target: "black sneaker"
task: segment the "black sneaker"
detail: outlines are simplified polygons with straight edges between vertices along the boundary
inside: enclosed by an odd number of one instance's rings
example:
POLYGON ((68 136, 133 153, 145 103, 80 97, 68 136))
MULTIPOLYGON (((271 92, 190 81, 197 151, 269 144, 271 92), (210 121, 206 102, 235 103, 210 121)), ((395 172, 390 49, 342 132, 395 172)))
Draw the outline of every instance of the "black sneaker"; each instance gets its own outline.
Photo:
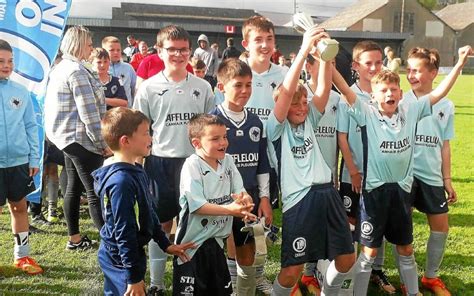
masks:
POLYGON ((378 285, 383 292, 390 294, 395 294, 396 290, 392 284, 390 282, 384 270, 375 270, 373 269, 372 271, 370 280, 374 283, 378 285))
POLYGON ((146 295, 149 296, 163 296, 165 295, 165 291, 162 289, 156 286, 150 286, 147 290, 146 295))
POLYGON ((80 241, 78 243, 74 243, 70 241, 67 242, 66 250, 84 250, 92 248, 97 242, 97 241, 89 239, 86 235, 84 236, 82 236, 80 241))
POLYGON ((31 221, 31 225, 38 226, 49 226, 52 224, 48 221, 47 221, 43 214, 38 214, 40 215, 33 216, 31 221))

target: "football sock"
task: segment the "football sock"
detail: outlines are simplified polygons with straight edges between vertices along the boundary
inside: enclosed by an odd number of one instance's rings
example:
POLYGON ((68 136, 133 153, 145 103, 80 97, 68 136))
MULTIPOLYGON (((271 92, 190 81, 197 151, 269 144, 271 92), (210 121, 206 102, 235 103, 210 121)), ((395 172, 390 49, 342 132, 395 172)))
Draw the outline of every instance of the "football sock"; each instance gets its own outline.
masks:
POLYGON ((448 233, 442 232, 431 231, 427 244, 426 261, 426 265, 425 276, 429 278, 437 278, 437 273, 442 261, 446 244, 448 233))
POLYGON ((354 266, 354 296, 367 296, 368 285, 372 269, 372 265, 375 258, 367 255, 363 252, 361 252, 354 266))
POLYGON ((277 276, 274 281, 273 284, 273 290, 271 295, 274 296, 289 296, 293 287, 288 288, 281 286, 281 285, 278 281, 278 276, 277 276))
POLYGON ((309 263, 309 262, 305 264, 304 269, 304 275, 307 276, 315 276, 316 264, 317 263, 309 263))
POLYGON ((392 245, 392 253, 394 258, 394 262, 397 269, 399 273, 400 277, 400 282, 403 286, 404 284, 404 282, 402 276, 401 278, 400 265, 400 260, 399 256, 400 256, 397 250, 395 245, 392 245))
POLYGON ((235 259, 233 258, 229 258, 228 256, 227 260, 227 264, 228 268, 231 278, 232 286, 235 287, 236 287, 237 277, 237 263, 235 259))
POLYGON ((148 245, 149 251, 150 273, 150 286, 156 286, 160 289, 164 289, 164 277, 166 265, 167 258, 167 254, 160 248, 156 242, 152 238, 148 245))
POLYGON ((372 268, 372 269, 377 270, 382 270, 384 264, 385 254, 385 238, 382 242, 381 246, 377 249, 377 254, 374 261, 372 268))
POLYGON ((29 232, 27 231, 25 232, 21 232, 17 234, 14 234, 14 239, 15 243, 14 250, 14 258, 17 259, 24 257, 29 255, 30 251, 29 238, 29 232))
POLYGON ((263 264, 261 265, 255 266, 256 268, 256 278, 264 277, 264 266, 263 264))
POLYGON ((419 292, 418 281, 417 271, 417 267, 413 253, 412 255, 408 256, 399 255, 399 262, 400 274, 407 289, 409 295, 415 295, 419 292))
POLYGON ((335 266, 335 261, 333 260, 330 264, 327 270, 326 275, 324 278, 323 288, 321 292, 321 296, 327 296, 332 295, 337 296, 340 290, 344 280, 346 277, 348 273, 342 273, 338 271, 337 270, 335 266))
POLYGON ((251 296, 255 295, 256 285, 255 277, 256 271, 255 267, 251 266, 242 266, 237 264, 237 276, 236 289, 237 295, 242 296, 251 296))

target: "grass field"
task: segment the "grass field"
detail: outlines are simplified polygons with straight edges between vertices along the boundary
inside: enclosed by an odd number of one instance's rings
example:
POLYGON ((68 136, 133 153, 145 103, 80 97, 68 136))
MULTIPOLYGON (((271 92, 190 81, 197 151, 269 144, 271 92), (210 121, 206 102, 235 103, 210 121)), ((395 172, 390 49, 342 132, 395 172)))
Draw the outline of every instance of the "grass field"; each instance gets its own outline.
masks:
MULTIPOLYGON (((29 276, 17 271, 11 266, 12 262, 13 243, 8 210, 4 209, 0 217, 0 295, 52 295, 56 294, 69 295, 97 295, 101 293, 103 278, 96 259, 96 249, 83 252, 73 252, 65 251, 67 236, 65 225, 59 225, 43 228, 44 232, 32 235, 30 239, 34 258, 45 268, 45 274, 37 276, 29 276)), ((459 201, 450 208, 450 220, 451 228, 446 251, 440 274, 443 279, 454 295, 474 295, 474 196, 470 194, 474 191, 474 135, 473 131, 474 121, 474 76, 461 76, 449 96, 456 104, 456 117, 455 121, 456 137, 452 142, 452 174, 459 201)), ((425 263, 425 244, 429 231, 425 216, 415 211, 414 220, 416 258, 421 276, 425 263)), ((271 249, 266 271, 269 278, 273 280, 279 269, 279 245, 271 249)), ((82 213, 80 225, 83 233, 94 239, 98 239, 98 235, 86 213, 82 213)), ((388 246, 387 251, 386 268, 393 283, 398 287, 399 281, 388 246)), ((372 287, 368 295, 384 295, 372 287)), ((171 285, 170 271, 167 275, 167 286, 171 285)), ((276 211, 277 221, 280 221, 280 213, 276 211)), ((403 80, 403 89, 409 89, 403 80)), ((168 272, 172 266, 168 261, 168 272)), ((423 291, 424 295, 431 295, 430 293, 423 291)))

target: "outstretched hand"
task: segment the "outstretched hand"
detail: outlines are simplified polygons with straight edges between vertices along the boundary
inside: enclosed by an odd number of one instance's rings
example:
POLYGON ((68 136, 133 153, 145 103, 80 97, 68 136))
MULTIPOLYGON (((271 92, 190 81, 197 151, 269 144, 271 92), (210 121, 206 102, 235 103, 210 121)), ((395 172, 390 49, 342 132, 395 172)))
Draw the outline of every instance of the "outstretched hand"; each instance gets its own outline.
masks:
POLYGON ((243 218, 244 221, 254 221, 256 220, 256 216, 250 212, 253 210, 254 204, 252 199, 246 192, 242 192, 238 194, 232 194, 232 198, 235 200, 229 205, 228 206, 229 208, 232 212, 234 216, 243 218))
POLYGON ((318 26, 313 26, 308 30, 304 33, 301 48, 301 50, 305 51, 307 54, 310 53, 312 54, 316 52, 316 46, 319 41, 324 38, 330 38, 329 34, 326 32, 324 28, 316 27, 318 26))
POLYGON ((170 245, 166 250, 166 253, 177 256, 181 259, 182 262, 188 262, 190 259, 188 255, 184 252, 188 249, 192 249, 196 248, 196 245, 192 242, 187 242, 189 243, 179 244, 178 245, 174 244, 170 245))
POLYGON ((471 46, 467 45, 466 46, 459 48, 458 52, 459 58, 458 63, 460 63, 462 67, 465 65, 469 56, 473 55, 473 50, 471 46))

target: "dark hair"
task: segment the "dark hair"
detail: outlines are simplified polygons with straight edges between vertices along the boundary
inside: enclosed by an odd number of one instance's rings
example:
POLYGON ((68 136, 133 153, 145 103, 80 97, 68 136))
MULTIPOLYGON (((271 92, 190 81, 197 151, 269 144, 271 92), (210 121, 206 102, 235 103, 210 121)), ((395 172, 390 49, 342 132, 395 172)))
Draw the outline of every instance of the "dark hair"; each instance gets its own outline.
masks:
POLYGON ((227 40, 227 45, 230 46, 234 46, 234 39, 231 37, 230 36, 227 40))
POLYGON ((190 43, 190 36, 188 32, 183 28, 178 26, 173 25, 169 25, 161 29, 159 33, 157 35, 157 46, 161 48, 163 47, 163 44, 165 40, 184 40, 189 42, 189 46, 191 46, 190 43))
POLYGON ((0 39, 0 50, 4 50, 8 51, 12 53, 13 51, 13 50, 10 44, 6 41, 2 39, 0 39))
POLYGON ((226 83, 236 77, 252 77, 252 71, 250 67, 244 62, 238 59, 234 58, 229 58, 220 63, 217 73, 217 80, 222 83, 226 83))
POLYGON ((223 126, 225 126, 225 124, 219 117, 215 115, 207 114, 201 113, 203 114, 198 114, 193 116, 190 120, 188 124, 188 134, 190 141, 194 138, 201 138, 203 134, 205 127, 212 125, 223 126))
POLYGON ((190 63, 193 69, 199 69, 197 70, 205 69, 206 67, 206 65, 202 59, 197 58, 193 57, 190 63))
POLYGON ((110 149, 117 152, 120 148, 119 142, 121 137, 125 135, 131 137, 135 131, 137 131, 139 125, 145 122, 150 123, 149 119, 141 112, 137 110, 133 110, 125 107, 116 107, 107 111, 104 116, 101 122, 101 132, 104 139, 110 149))

